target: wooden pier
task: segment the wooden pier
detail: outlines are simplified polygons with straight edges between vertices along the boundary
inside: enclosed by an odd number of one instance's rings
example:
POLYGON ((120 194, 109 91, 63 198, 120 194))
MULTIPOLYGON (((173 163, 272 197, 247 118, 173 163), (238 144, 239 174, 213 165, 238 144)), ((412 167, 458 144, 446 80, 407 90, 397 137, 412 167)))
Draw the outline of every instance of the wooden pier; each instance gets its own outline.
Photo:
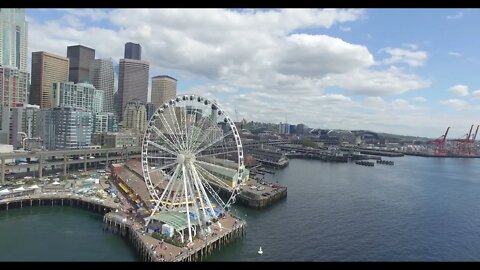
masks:
POLYGON ((230 217, 234 223, 225 225, 228 227, 222 229, 214 228, 215 236, 205 239, 195 239, 192 248, 186 248, 178 247, 168 243, 160 241, 147 234, 142 230, 143 226, 137 222, 121 213, 110 212, 104 216, 104 230, 119 234, 130 242, 135 249, 142 260, 148 262, 164 262, 162 261, 178 262, 182 261, 186 262, 203 260, 215 250, 219 250, 224 246, 239 238, 243 237, 246 233, 246 222, 238 219, 234 217, 230 217))
POLYGON ((175 246, 167 243, 163 243, 159 246, 160 241, 145 233, 143 229, 143 225, 131 215, 117 210, 121 207, 117 204, 105 201, 99 201, 75 195, 59 194, 42 194, 28 197, 21 197, 0 201, 0 210, 8 210, 14 208, 20 208, 38 206, 67 206, 80 208, 101 214, 103 215, 103 230, 116 233, 127 239, 132 245, 141 259, 144 261, 154 262, 171 261, 196 261, 205 259, 212 252, 235 240, 242 237, 246 234, 246 223, 245 221, 233 216, 221 220, 224 228, 211 228, 215 236, 204 240, 196 239, 193 246, 189 249, 175 246))

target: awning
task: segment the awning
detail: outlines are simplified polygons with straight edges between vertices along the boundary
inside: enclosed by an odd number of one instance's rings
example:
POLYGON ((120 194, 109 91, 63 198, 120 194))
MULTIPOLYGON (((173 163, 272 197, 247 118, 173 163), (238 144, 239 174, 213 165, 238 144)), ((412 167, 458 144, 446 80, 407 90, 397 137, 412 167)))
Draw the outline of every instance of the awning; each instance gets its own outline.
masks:
MULTIPOLYGON (((187 215, 186 213, 176 212, 162 212, 145 219, 151 219, 167 224, 171 226, 176 230, 179 231, 188 228, 188 224, 187 215)), ((195 219, 193 219, 191 217, 190 221, 191 225, 198 225, 198 221, 195 219)))
POLYGON ((12 190, 15 191, 25 191, 26 190, 22 185, 22 187, 14 189, 12 190))
POLYGON ((5 194, 12 193, 7 189, 3 189, 5 190, 1 190, 0 193, 1 194, 5 194))
POLYGON ((127 193, 129 193, 130 192, 128 188, 122 183, 119 183, 119 185, 122 189, 123 190, 127 193))

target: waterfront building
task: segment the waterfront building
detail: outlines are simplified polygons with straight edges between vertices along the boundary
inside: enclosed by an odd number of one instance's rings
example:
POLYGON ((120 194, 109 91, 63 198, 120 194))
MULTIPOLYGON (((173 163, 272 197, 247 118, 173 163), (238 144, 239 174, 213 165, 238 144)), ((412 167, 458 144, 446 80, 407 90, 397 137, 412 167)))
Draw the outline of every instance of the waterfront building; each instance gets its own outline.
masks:
POLYGON ((57 82, 67 82, 69 77, 69 59, 61 56, 41 51, 41 52, 32 52, 32 69, 30 95, 30 104, 39 105, 41 109, 48 109, 52 108, 51 99, 51 95, 53 84, 57 82))
POLYGON ((34 105, 24 104, 24 107, 13 107, 1 106, 1 118, 0 143, 10 144, 17 148, 23 147, 23 139, 29 138, 38 137, 38 128, 39 124, 37 120, 39 116, 39 106, 34 105))
POLYGON ((137 134, 129 132, 104 132, 102 133, 96 133, 92 135, 92 143, 96 145, 100 145, 105 148, 133 147, 139 146, 141 141, 141 137, 137 134))
POLYGON ((91 137, 93 126, 93 120, 92 113, 79 108, 71 107, 58 107, 47 110, 43 110, 41 114, 41 120, 44 124, 40 131, 41 135, 44 140, 47 150, 53 150, 76 149, 91 145, 91 137))
POLYGON ((73 46, 67 46, 67 57, 69 60, 69 81, 76 83, 89 82, 89 74, 90 64, 95 58, 95 50, 81 45, 77 45, 73 46))

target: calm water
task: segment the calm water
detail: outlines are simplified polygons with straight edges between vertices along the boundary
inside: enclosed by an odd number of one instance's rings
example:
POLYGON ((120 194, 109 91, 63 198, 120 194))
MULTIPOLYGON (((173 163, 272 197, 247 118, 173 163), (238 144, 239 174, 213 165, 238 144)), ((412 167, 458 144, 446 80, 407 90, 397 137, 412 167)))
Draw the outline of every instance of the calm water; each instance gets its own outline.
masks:
POLYGON ((136 253, 122 237, 102 231, 102 216, 88 211, 71 207, 58 207, 29 207, 21 209, 11 209, 7 211, 0 211, 0 261, 134 261, 138 260, 136 253))
POLYGON ((461 260, 480 261, 480 177, 480 159, 436 159, 416 157, 395 158, 395 166, 377 165, 373 168, 349 164, 336 164, 302 160, 292 160, 288 168, 277 172, 276 177, 280 183, 288 186, 288 199, 264 211, 238 208, 238 213, 247 214, 248 227, 247 236, 243 241, 234 244, 209 257, 213 261, 373 261, 456 261, 461 260), (263 255, 256 254, 260 245, 263 250, 263 255))
MULTIPOLYGON (((236 212, 247 219, 248 225, 246 237, 211 255, 209 260, 214 261, 431 261, 480 261, 480 177, 480 159, 436 159, 416 157, 395 158, 395 166, 377 165, 373 168, 347 164, 324 163, 317 161, 291 160, 289 167, 276 173, 275 181, 288 186, 288 199, 263 210, 254 210, 237 207, 236 212), (264 255, 256 254, 260 245, 263 249, 264 255)), ((101 229, 102 224, 99 216, 79 209, 58 207, 54 208, 35 208, 0 212, 0 260, 137 260, 136 256, 123 239, 115 235, 104 233, 101 229)))

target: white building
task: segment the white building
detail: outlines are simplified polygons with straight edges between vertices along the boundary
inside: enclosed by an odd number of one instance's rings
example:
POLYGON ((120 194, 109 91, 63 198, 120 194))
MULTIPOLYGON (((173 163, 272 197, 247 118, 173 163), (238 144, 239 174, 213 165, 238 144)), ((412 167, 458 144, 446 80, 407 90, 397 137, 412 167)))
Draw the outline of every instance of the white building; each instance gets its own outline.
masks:
POLYGON ((72 82, 58 82, 53 84, 53 90, 51 94, 51 101, 52 107, 69 107, 80 108, 86 111, 95 113, 99 113, 103 111, 103 101, 104 93, 102 90, 98 90, 91 84, 84 83, 80 83, 76 84, 72 82))

